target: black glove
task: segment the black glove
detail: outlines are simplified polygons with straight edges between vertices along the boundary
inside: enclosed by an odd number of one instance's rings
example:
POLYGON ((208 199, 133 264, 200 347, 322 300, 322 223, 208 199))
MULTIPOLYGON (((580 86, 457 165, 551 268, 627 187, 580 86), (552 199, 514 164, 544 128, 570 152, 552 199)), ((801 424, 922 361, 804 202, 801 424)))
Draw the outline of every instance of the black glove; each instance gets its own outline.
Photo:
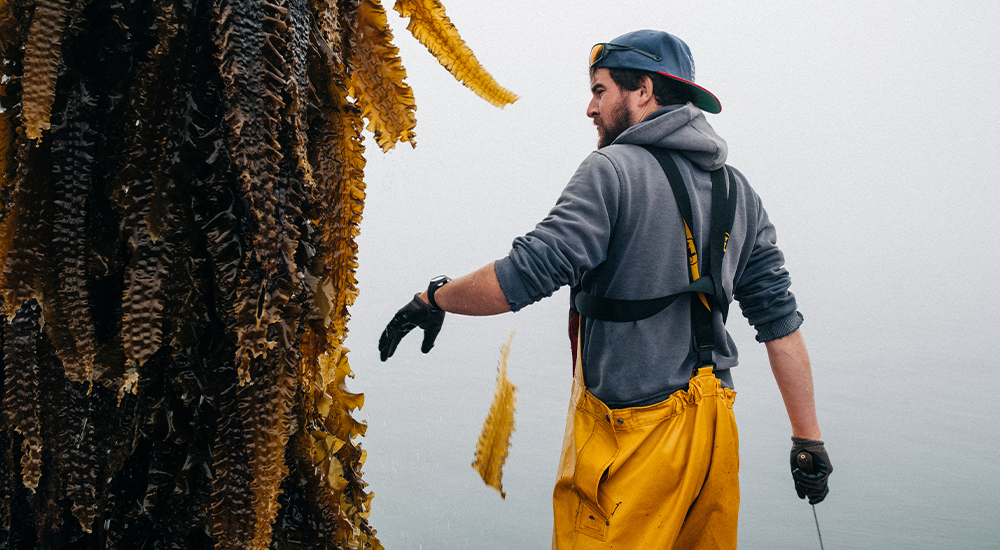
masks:
POLYGON ((435 340, 441 329, 445 315, 444 311, 424 302, 419 298, 419 294, 415 294, 413 300, 397 312, 380 337, 379 346, 381 361, 385 362, 395 351, 397 346, 403 337, 413 329, 418 327, 424 330, 424 336, 421 351, 426 354, 432 349, 435 340))
POLYGON ((814 505, 823 501, 829 491, 827 482, 833 467, 822 441, 799 438, 792 436, 793 445, 790 457, 791 471, 798 497, 802 499, 808 497, 809 503, 814 505))

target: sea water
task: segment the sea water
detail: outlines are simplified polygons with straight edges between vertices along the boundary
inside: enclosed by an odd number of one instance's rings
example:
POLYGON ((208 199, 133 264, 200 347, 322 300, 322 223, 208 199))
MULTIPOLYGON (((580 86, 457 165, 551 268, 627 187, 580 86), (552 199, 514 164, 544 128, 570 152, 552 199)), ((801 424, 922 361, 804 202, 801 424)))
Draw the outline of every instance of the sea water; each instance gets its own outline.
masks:
MULTIPOLYGON (((349 342, 356 378, 350 386, 366 393, 366 403, 359 415, 370 424, 362 445, 369 452, 364 476, 375 493, 371 522, 387 549, 548 548, 551 538, 551 494, 564 428, 572 373, 565 325, 567 297, 562 292, 518 313, 484 319, 449 315, 434 350, 428 355, 419 354, 419 337, 411 335, 388 363, 379 363, 374 351, 379 331, 397 307, 389 298, 375 300, 380 306, 357 309, 349 342), (503 479, 506 499, 484 484, 471 467, 475 444, 491 400, 500 346, 511 328, 517 331, 509 361, 509 377, 519 387, 514 432, 503 479)), ((996 407, 998 360, 983 353, 988 327, 955 325, 928 327, 911 319, 888 322, 880 315, 863 316, 850 322, 821 322, 826 308, 817 308, 802 327, 812 358, 820 421, 833 465, 829 497, 815 508, 826 549, 1000 549, 1000 469, 995 458, 1000 447, 1000 419, 996 407)), ((752 331, 736 312, 730 319, 730 329, 740 348, 740 365, 733 371, 738 393, 735 407, 741 443, 739 546, 746 549, 820 548, 811 506, 796 497, 789 472, 790 428, 762 346, 754 341, 752 331)))

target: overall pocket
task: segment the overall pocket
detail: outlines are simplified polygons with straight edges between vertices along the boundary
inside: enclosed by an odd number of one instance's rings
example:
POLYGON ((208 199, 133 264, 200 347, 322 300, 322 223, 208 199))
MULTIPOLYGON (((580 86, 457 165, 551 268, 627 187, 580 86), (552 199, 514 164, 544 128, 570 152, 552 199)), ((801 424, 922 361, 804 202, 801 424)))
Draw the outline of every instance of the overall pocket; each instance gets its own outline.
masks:
POLYGON ((576 468, 574 478, 574 486, 580 497, 580 505, 577 515, 576 527, 579 532, 603 540, 609 524, 610 514, 601 507, 598 494, 600 485, 604 480, 609 467, 618 456, 618 443, 612 425, 610 410, 602 403, 587 392, 583 396, 574 413, 574 436, 576 443, 576 468))

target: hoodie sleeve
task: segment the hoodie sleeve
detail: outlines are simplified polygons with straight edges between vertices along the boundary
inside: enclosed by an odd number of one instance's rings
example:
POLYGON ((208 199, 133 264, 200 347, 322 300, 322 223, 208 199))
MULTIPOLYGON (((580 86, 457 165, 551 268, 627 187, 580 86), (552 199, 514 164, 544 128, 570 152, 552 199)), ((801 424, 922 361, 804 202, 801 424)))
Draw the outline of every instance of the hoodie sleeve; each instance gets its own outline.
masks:
POLYGON ((776 244, 776 231, 760 203, 759 197, 754 194, 749 198, 757 203, 757 228, 755 240, 747 265, 734 289, 734 298, 738 300, 743 314, 757 331, 756 339, 760 342, 765 342, 786 336, 799 328, 803 319, 797 308, 795 297, 789 290, 791 283, 789 274, 783 266, 784 262, 783 254, 776 244))
POLYGON ((599 152, 593 152, 580 166, 547 216, 530 232, 514 240, 509 255, 495 262, 494 268, 502 290, 513 312, 554 293, 564 285, 577 285, 584 271, 595 267, 604 261, 612 231, 616 224, 621 190, 620 177, 615 167, 609 159, 599 152))

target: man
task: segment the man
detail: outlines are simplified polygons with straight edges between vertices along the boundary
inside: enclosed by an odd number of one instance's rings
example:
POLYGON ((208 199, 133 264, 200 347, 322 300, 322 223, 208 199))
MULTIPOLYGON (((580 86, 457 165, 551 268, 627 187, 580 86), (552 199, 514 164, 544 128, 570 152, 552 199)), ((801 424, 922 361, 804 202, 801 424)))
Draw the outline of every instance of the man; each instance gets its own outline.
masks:
POLYGON ((694 62, 686 43, 667 33, 642 29, 595 46, 590 56, 592 98, 586 112, 598 129, 599 147, 582 164, 547 217, 525 236, 516 239, 508 256, 454 281, 440 276, 395 315, 378 343, 383 361, 393 354, 401 338, 416 326, 424 329, 423 353, 430 351, 446 312, 487 316, 517 310, 567 285, 574 288, 571 322, 575 367, 573 399, 555 491, 553 548, 735 548, 738 506, 738 441, 732 407, 735 394, 729 369, 737 364, 737 351, 723 324, 734 297, 764 344, 792 425, 792 473, 798 495, 814 504, 824 500, 832 467, 823 445, 815 411, 809 358, 799 328, 801 321, 773 228, 755 192, 740 173, 725 166, 727 143, 708 125, 703 111, 718 113, 722 107, 714 95, 694 83, 694 62))

